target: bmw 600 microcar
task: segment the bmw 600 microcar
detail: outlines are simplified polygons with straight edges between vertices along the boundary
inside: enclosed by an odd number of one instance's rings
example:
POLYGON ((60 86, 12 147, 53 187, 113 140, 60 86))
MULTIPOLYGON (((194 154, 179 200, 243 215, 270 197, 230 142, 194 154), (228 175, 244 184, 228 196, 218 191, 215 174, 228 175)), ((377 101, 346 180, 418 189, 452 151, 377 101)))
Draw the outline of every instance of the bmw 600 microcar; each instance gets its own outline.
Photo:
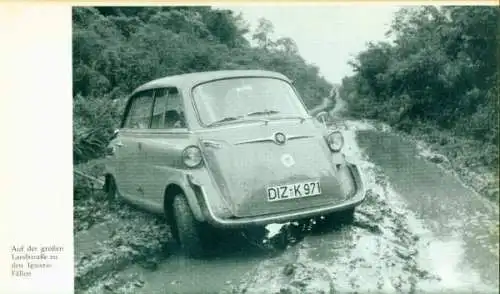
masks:
POLYGON ((157 79, 138 87, 128 99, 121 125, 108 147, 105 189, 110 196, 117 197, 148 211, 165 215, 174 235, 188 255, 202 254, 211 227, 235 229, 341 214, 352 216, 355 207, 363 201, 365 196, 358 168, 345 160, 342 151, 344 140, 341 132, 328 129, 309 113, 298 93, 289 79, 280 73, 256 70, 232 70, 184 74, 157 79))

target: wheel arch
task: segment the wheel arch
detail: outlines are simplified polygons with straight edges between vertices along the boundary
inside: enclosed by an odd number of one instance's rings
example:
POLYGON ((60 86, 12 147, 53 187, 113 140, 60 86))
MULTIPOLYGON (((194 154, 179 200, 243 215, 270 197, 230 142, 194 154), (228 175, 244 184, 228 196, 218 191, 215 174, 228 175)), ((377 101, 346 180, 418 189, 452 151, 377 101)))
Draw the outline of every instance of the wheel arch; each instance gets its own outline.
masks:
POLYGON ((170 183, 165 187, 163 201, 163 207, 165 216, 168 224, 171 225, 175 225, 175 219, 174 219, 172 206, 175 195, 183 194, 186 198, 191 210, 197 221, 203 222, 205 219, 202 213, 201 208, 192 189, 178 182, 174 182, 170 183))

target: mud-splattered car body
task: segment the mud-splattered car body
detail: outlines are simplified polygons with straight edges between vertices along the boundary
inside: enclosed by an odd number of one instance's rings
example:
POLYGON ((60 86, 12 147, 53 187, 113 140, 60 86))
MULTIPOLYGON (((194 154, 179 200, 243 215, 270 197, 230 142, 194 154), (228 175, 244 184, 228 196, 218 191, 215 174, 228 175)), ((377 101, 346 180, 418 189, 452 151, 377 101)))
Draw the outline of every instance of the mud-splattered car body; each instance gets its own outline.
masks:
POLYGON ((340 133, 328 129, 308 113, 299 95, 288 78, 276 72, 247 70, 243 71, 220 71, 196 73, 161 78, 138 87, 129 98, 120 128, 108 147, 109 152, 105 186, 110 193, 146 210, 166 215, 169 223, 179 226, 174 198, 181 195, 190 209, 188 223, 207 223, 219 228, 236 228, 309 218, 341 211, 351 210, 363 201, 365 196, 358 168, 346 161, 341 151, 343 139, 340 133), (172 117, 178 119, 175 123, 171 122, 172 117))

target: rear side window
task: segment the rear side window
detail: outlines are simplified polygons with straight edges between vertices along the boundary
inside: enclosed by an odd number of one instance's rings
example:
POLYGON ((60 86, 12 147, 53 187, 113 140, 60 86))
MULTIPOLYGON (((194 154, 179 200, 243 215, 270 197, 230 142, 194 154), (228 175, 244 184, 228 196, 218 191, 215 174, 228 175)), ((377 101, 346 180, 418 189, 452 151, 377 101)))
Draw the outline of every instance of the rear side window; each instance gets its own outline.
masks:
POLYGON ((124 126, 125 128, 140 129, 148 129, 151 119, 151 112, 153 105, 153 97, 152 95, 153 91, 145 91, 135 95, 132 99, 129 109, 125 125, 124 126))
POLYGON ((182 98, 179 92, 176 88, 163 88, 155 90, 155 99, 152 119, 151 128, 154 129, 169 129, 186 128, 182 98))

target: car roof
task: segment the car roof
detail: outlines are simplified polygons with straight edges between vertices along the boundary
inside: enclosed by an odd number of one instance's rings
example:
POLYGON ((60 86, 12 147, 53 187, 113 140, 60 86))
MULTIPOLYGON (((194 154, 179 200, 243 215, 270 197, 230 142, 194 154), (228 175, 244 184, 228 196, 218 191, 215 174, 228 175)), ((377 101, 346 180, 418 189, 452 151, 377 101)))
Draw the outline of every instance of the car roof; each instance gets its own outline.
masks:
POLYGON ((140 86, 134 90, 132 94, 141 91, 154 88, 165 87, 190 88, 198 84, 219 79, 241 77, 263 77, 276 78, 291 82, 287 77, 280 73, 266 70, 221 70, 219 71, 208 71, 191 73, 168 76, 150 81, 140 86))

